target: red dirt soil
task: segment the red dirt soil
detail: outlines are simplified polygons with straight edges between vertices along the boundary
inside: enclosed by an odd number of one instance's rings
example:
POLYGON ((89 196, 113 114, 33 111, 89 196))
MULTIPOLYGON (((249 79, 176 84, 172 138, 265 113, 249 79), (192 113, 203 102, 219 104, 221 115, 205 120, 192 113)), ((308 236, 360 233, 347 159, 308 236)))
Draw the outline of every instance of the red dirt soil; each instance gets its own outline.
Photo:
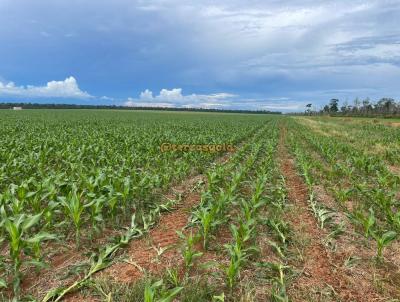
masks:
POLYGON ((176 265, 180 257, 179 249, 171 248, 177 245, 180 241, 177 231, 181 231, 187 224, 190 216, 190 208, 200 202, 200 193, 194 192, 183 197, 182 203, 172 212, 162 216, 156 228, 152 229, 147 236, 139 240, 131 242, 128 248, 126 248, 126 254, 128 261, 137 265, 124 262, 120 262, 113 265, 102 273, 102 275, 108 275, 113 279, 120 282, 130 283, 134 282, 143 277, 143 270, 149 273, 157 273, 161 272, 171 265, 176 265), (163 249, 171 247, 158 257, 156 249, 163 249))
POLYGON ((287 217, 296 233, 310 241, 303 252, 304 263, 302 268, 303 272, 293 283, 288 291, 289 295, 296 296, 295 301, 310 301, 302 295, 298 297, 298 293, 305 293, 309 292, 313 289, 322 290, 328 286, 333 288, 334 292, 344 301, 373 301, 375 297, 370 297, 361 284, 359 288, 353 288, 345 281, 344 276, 338 274, 334 266, 332 265, 331 256, 321 241, 326 235, 322 230, 318 228, 316 220, 309 210, 308 203, 308 190, 303 180, 297 173, 294 162, 287 150, 284 141, 286 132, 284 128, 281 133, 281 138, 279 146, 279 153, 281 157, 281 171, 285 178, 288 191, 288 195, 289 199, 295 207, 293 213, 287 217))

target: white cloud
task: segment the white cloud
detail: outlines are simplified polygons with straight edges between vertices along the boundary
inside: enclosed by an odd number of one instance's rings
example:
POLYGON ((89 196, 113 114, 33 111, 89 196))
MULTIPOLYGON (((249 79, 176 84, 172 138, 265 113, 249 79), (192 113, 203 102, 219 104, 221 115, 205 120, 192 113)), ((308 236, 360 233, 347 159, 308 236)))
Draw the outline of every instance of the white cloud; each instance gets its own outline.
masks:
POLYGON ((126 102, 123 103, 123 106, 132 107, 163 107, 165 108, 170 107, 174 107, 174 104, 169 103, 157 102, 150 102, 152 101, 147 102, 140 99, 139 100, 131 98, 128 98, 126 102))
POLYGON ((141 93, 139 98, 128 98, 122 105, 130 107, 164 107, 187 108, 220 109, 239 109, 262 110, 281 111, 285 112, 303 110, 306 102, 295 101, 288 97, 280 96, 273 98, 266 99, 254 98, 245 98, 235 94, 225 93, 203 94, 194 94, 184 95, 181 88, 175 88, 170 90, 166 89, 162 89, 158 95, 154 96, 152 91, 147 89, 141 93))
POLYGON ((305 107, 307 103, 308 102, 293 102, 277 103, 266 101, 265 105, 264 105, 260 108, 273 111, 302 111, 305 107))
POLYGON ((45 86, 34 86, 30 85, 26 86, 17 86, 12 82, 4 83, 0 81, 0 96, 21 97, 30 97, 34 98, 41 97, 48 98, 52 97, 59 98, 75 98, 79 99, 84 98, 91 98, 92 96, 88 93, 80 89, 76 80, 74 77, 70 76, 63 81, 52 81, 48 82, 45 86))
POLYGON ((170 101, 174 101, 181 100, 183 97, 181 88, 175 88, 171 90, 163 89, 161 90, 159 95, 158 98, 163 100, 170 101))
POLYGON ((153 99, 153 95, 152 91, 151 91, 147 89, 143 92, 141 92, 140 97, 140 99, 145 100, 151 100, 153 99))
POLYGON ((139 99, 129 98, 122 104, 126 106, 135 107, 149 106, 152 107, 163 107, 206 108, 216 108, 228 106, 230 99, 237 97, 237 95, 226 93, 202 94, 198 94, 182 95, 182 88, 174 88, 170 90, 166 89, 161 89, 159 95, 153 96, 153 92, 147 89, 140 93, 139 99), (220 102, 216 102, 217 99, 220 102))

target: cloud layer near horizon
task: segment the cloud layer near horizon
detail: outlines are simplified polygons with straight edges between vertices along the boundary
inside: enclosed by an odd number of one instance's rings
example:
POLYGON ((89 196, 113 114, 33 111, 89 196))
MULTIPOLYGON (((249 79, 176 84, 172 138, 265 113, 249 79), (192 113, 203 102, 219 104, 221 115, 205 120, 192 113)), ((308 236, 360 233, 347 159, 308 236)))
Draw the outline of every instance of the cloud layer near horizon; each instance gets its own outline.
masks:
POLYGON ((306 104, 303 102, 292 101, 287 98, 258 99, 254 98, 250 99, 245 99, 238 95, 226 93, 202 94, 196 94, 184 95, 181 88, 175 88, 170 90, 166 89, 162 89, 157 96, 153 96, 153 92, 148 89, 140 93, 139 98, 128 98, 122 105, 130 107, 162 107, 195 108, 218 109, 243 109, 254 110, 285 111, 298 111, 303 109, 306 104))
POLYGON ((48 82, 45 86, 34 86, 30 85, 26 86, 16 86, 14 82, 2 83, 0 80, 0 97, 32 98, 65 98, 80 99, 84 99, 93 98, 90 94, 79 89, 76 79, 71 76, 62 81, 52 81, 48 82))

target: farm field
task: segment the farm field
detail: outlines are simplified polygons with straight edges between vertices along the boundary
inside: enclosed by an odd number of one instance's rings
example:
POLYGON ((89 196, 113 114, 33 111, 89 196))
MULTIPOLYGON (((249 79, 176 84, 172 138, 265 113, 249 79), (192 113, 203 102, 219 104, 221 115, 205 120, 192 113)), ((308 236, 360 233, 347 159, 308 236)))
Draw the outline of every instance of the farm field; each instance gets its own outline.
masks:
POLYGON ((400 128, 386 120, 245 114, 92 110, 24 110, 16 112, 3 110, 0 116, 0 301, 306 301, 400 301, 400 192, 400 128), (233 145, 232 151, 180 151, 160 150, 164 143, 179 145, 233 145))

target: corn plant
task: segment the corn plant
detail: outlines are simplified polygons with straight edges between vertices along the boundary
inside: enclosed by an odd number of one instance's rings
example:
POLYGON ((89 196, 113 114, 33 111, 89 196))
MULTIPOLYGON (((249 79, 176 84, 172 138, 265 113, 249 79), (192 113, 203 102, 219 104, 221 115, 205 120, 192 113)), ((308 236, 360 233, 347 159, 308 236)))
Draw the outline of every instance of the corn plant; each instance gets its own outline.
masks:
POLYGON ((203 238, 203 248, 206 249, 208 248, 209 238, 211 233, 213 229, 218 223, 216 215, 217 215, 217 205, 215 204, 210 208, 204 207, 200 207, 194 214, 196 219, 200 222, 201 228, 200 227, 201 234, 203 238))
POLYGON ((16 296, 18 296, 20 291, 20 283, 22 278, 21 267, 23 264, 36 266, 37 267, 43 267, 43 262, 41 262, 39 258, 40 254, 40 244, 46 241, 55 239, 55 236, 51 234, 43 232, 34 233, 30 232, 40 221, 42 213, 32 216, 28 216, 24 214, 17 215, 16 217, 7 217, 4 221, 4 226, 10 244, 9 248, 10 252, 10 257, 13 264, 12 268, 13 278, 13 289, 16 296), (29 260, 23 255, 29 256, 29 250, 33 251, 33 259, 29 260))
POLYGON ((271 204, 275 207, 280 210, 283 210, 286 202, 287 197, 287 193, 286 189, 285 180, 283 176, 281 176, 280 181, 272 188, 271 197, 271 204))
MULTIPOLYGON (((180 118, 179 126, 168 117, 150 113, 146 119, 136 113, 125 115, 108 112, 64 112, 60 115, 41 111, 16 118, 5 112, 0 112, 0 136, 2 143, 0 150, 0 208, 10 222, 15 223, 21 215, 29 217, 41 214, 40 221, 23 234, 23 238, 46 232, 57 234, 57 238, 68 238, 74 235, 77 248, 94 243, 82 240, 88 236, 92 239, 101 234, 102 228, 118 226, 119 234, 112 240, 113 244, 104 248, 90 247, 98 252, 91 259, 91 266, 83 280, 61 289, 52 297, 59 300, 69 291, 83 286, 94 272, 109 264, 117 250, 148 231, 156 222, 162 211, 170 209, 169 205, 159 205, 163 191, 173 183, 187 177, 189 172, 210 171, 208 190, 216 204, 216 216, 205 238, 211 238, 218 225, 229 220, 228 210, 235 206, 242 186, 247 174, 256 164, 264 150, 258 142, 265 137, 277 139, 277 126, 271 123, 267 125, 265 116, 225 116, 220 119, 193 116, 180 118), (164 141, 198 143, 208 140, 215 142, 229 142, 237 144, 247 140, 229 162, 222 165, 209 165, 219 154, 193 152, 181 154, 171 152, 161 153, 156 147, 164 141), (132 211, 136 214, 135 221, 125 230, 132 211), (164 131, 164 129, 174 129, 180 131, 164 131)), ((43 237, 31 243, 21 252, 23 260, 42 262, 43 237)), ((247 219, 254 215, 252 206, 261 202, 261 181, 258 191, 248 202, 247 219)), ((2 244, 7 247, 12 243, 5 224, 6 218, 1 217, 0 238, 5 238, 2 244)), ((272 145, 265 148, 267 155, 274 149, 272 145)), ((1 271, 0 279, 9 280, 1 271)), ((211 210, 213 204, 207 202, 206 207, 211 210)), ((265 174, 268 170, 265 165, 262 169, 265 174)), ((7 258, 3 263, 11 263, 7 258)))
POLYGON ((286 244, 288 239, 288 233, 289 231, 287 223, 284 220, 280 219, 268 219, 267 218, 266 223, 269 227, 279 239, 280 240, 282 244, 286 244))
POLYGON ((59 197, 60 202, 63 206, 67 216, 71 219, 75 228, 75 237, 76 247, 79 248, 80 240, 80 234, 81 228, 83 221, 83 213, 84 209, 91 206, 91 204, 84 204, 82 198, 82 194, 78 196, 77 189, 75 186, 72 191, 68 195, 67 197, 59 197))
POLYGON ((103 196, 96 198, 94 193, 89 193, 88 196, 89 197, 94 199, 85 206, 89 208, 90 220, 91 226, 94 233, 99 234, 101 229, 102 228, 98 225, 101 224, 104 226, 104 222, 103 211, 105 206, 106 200, 107 199, 103 196))
POLYGON ((224 245, 229 254, 230 260, 229 264, 224 269, 226 280, 228 287, 232 290, 240 274, 240 271, 246 261, 251 255, 253 253, 258 250, 255 246, 249 245, 248 244, 253 235, 254 225, 254 220, 244 222, 243 221, 239 222, 239 227, 237 227, 233 224, 230 226, 234 241, 233 243, 227 244, 224 245))
POLYGON ((341 205, 345 205, 345 202, 348 201, 351 196, 354 192, 354 188, 346 189, 338 188, 340 189, 333 189, 333 192, 336 198, 336 199, 341 205))
POLYGON ((210 192, 211 194, 216 193, 218 187, 218 183, 219 185, 221 181, 221 175, 216 171, 212 170, 206 173, 207 179, 208 189, 210 192))
POLYGON ((193 235, 191 231, 188 235, 184 235, 182 232, 178 232, 179 237, 184 240, 184 244, 182 248, 182 255, 184 260, 184 264, 187 274, 189 270, 194 264, 195 259, 201 257, 203 253, 199 252, 195 250, 195 244, 199 241, 200 237, 198 234, 193 235))
POLYGON ((261 263, 257 263, 257 266, 266 268, 270 270, 273 274, 275 274, 272 278, 273 282, 273 286, 271 296, 271 301, 280 302, 287 302, 290 300, 289 299, 286 292, 286 286, 285 271, 289 269, 289 267, 281 263, 263 262, 261 263))
POLYGON ((372 236, 375 240, 377 244, 377 259, 382 261, 383 257, 383 252, 384 248, 391 244, 391 242, 395 240, 397 237, 397 233, 393 231, 387 231, 382 233, 380 232, 372 232, 371 234, 372 236))
POLYGON ((171 284, 176 287, 180 287, 179 286, 181 282, 180 281, 178 270, 175 268, 167 268, 167 279, 169 282, 171 284))
POLYGON ((160 280, 153 283, 151 283, 147 282, 144 291, 144 301, 147 302, 169 302, 173 301, 178 294, 182 291, 183 287, 176 287, 172 289, 168 289, 164 286, 163 281, 164 280, 160 280))
POLYGON ((225 267, 224 271, 226 276, 226 282, 229 288, 232 290, 239 276, 240 272, 241 269, 245 262, 248 257, 246 253, 239 244, 235 243, 233 244, 226 244, 225 247, 228 252, 229 252, 230 260, 229 265, 225 267))
POLYGON ((82 279, 76 281, 72 284, 66 288, 62 287, 54 289, 48 292, 44 298, 42 302, 47 302, 52 301, 57 302, 62 300, 64 296, 72 291, 77 288, 81 287, 91 276, 109 266, 110 260, 117 250, 118 250, 121 245, 117 244, 115 245, 108 245, 101 250, 99 254, 93 254, 90 259, 90 266, 88 271, 82 279))
POLYGON ((135 219, 135 215, 133 215, 131 219, 131 226, 127 228, 125 233, 118 238, 116 238, 115 244, 108 244, 97 253, 93 253, 90 258, 90 265, 89 269, 82 279, 76 280, 74 283, 67 287, 61 287, 50 290, 43 299, 43 302, 47 302, 52 301, 57 302, 62 300, 65 295, 78 288, 84 285, 86 281, 90 279, 94 274, 102 270, 110 265, 113 258, 116 252, 122 247, 126 246, 132 238, 137 238, 143 235, 142 230, 138 229, 135 219))
POLYGON ((356 210, 349 214, 348 216, 355 224, 359 224, 363 227, 364 235, 365 238, 368 238, 372 233, 371 231, 376 222, 375 213, 372 207, 371 209, 370 207, 368 216, 363 215, 365 214, 360 210, 356 210))
POLYGON ((265 192, 267 180, 268 179, 267 175, 262 175, 262 176, 258 178, 256 182, 254 184, 252 190, 253 191, 252 198, 252 202, 253 204, 257 204, 259 203, 264 192, 265 192))
POLYGON ((230 227, 231 232, 236 245, 241 249, 243 247, 254 237, 255 221, 254 219, 250 219, 245 221, 241 220, 238 221, 239 226, 238 227, 234 224, 231 224, 230 227))

